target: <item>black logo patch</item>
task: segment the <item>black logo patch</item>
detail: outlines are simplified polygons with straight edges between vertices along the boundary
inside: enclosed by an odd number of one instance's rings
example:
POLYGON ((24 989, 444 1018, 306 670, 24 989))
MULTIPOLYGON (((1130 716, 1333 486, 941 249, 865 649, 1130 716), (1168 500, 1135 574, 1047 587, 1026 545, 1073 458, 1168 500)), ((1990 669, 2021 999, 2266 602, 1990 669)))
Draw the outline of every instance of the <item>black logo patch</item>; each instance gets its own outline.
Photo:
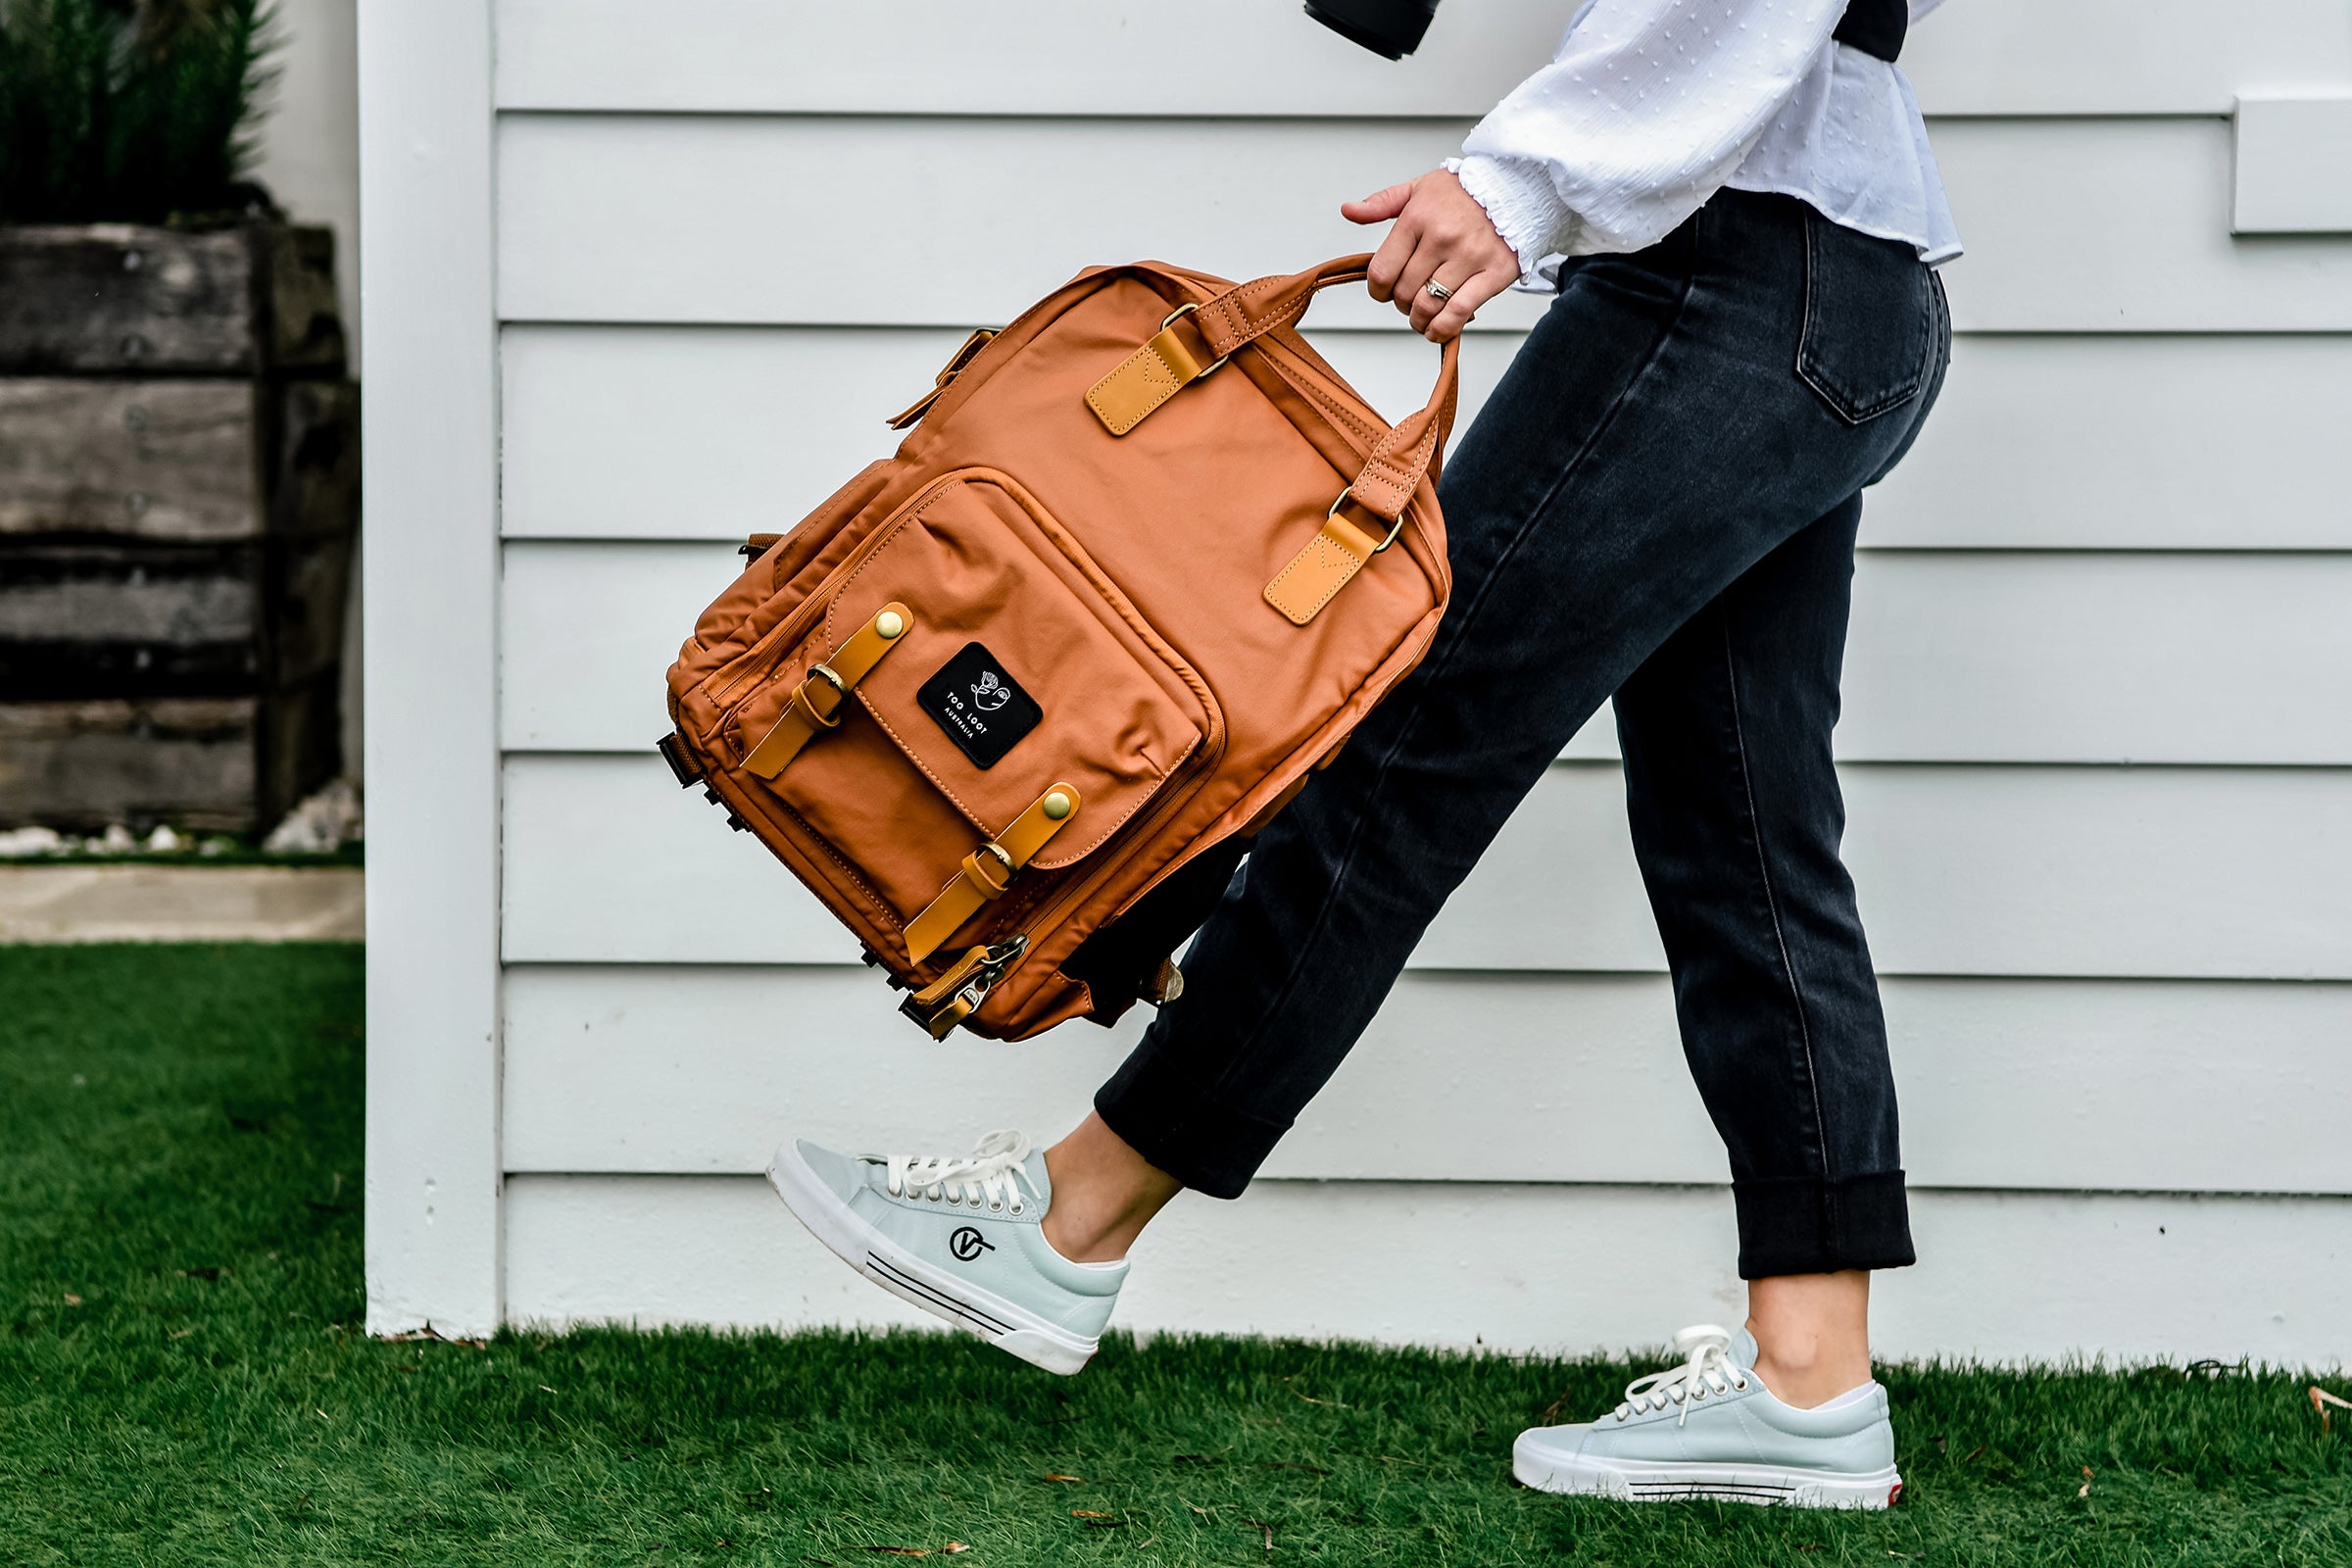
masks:
POLYGON ((985 1250, 994 1250, 994 1245, 986 1242, 978 1230, 968 1225, 955 1230, 950 1239, 950 1250, 956 1260, 967 1262, 974 1260, 985 1250))
POLYGON ((970 642, 918 689, 917 702, 978 768, 989 769, 1043 719, 1043 710, 982 644, 970 642))

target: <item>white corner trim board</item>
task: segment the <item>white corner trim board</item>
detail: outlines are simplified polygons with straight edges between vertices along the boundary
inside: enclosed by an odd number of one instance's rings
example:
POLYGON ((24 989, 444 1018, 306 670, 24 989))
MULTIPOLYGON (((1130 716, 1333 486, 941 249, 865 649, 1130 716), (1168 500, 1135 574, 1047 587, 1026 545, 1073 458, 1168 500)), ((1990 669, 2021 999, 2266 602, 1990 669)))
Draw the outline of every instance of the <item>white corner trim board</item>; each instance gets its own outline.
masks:
POLYGON ((490 0, 363 0, 360 9, 364 326, 370 353, 366 410, 365 658, 369 833, 365 1272, 370 1333, 431 1327, 449 1336, 479 1336, 502 1321, 497 1082, 499 797, 495 690, 498 572, 490 0))
POLYGON ((2232 231, 2241 234, 2352 233, 2352 92, 2323 97, 2248 97, 2237 100, 2234 122, 2232 231))

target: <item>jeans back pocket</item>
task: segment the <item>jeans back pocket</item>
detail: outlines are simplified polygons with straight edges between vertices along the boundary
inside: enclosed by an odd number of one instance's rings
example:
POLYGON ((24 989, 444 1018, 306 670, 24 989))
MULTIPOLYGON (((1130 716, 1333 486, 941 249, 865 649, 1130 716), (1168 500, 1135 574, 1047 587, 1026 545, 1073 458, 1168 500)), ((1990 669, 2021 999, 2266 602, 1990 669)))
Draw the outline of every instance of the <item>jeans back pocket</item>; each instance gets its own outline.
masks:
POLYGON ((1940 339, 1936 281, 1911 245, 1844 228, 1809 208, 1805 212, 1806 266, 1804 314, 1796 364, 1797 375, 1848 424, 1858 425, 1907 404, 1922 393, 1936 367, 1940 339))

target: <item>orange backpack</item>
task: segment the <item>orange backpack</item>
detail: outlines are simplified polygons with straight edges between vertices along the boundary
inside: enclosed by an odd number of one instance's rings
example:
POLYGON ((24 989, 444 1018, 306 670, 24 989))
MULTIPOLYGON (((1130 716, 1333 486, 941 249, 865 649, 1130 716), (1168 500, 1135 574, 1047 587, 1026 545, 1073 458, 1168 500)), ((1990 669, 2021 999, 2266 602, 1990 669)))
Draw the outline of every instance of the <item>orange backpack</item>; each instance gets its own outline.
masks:
POLYGON ((1250 840, 1426 651, 1450 584, 1435 479, 1455 408, 1458 345, 1447 343, 1431 402, 1392 429, 1299 335, 1296 326, 1317 289, 1364 278, 1368 256, 1243 285, 1155 262, 1086 271, 999 332, 975 332, 921 400, 890 423, 914 432, 781 539, 755 538, 752 564, 703 614, 667 677, 676 733, 659 744, 683 785, 700 783, 825 903, 907 996, 901 1008, 940 1039, 958 1024, 992 1038, 1021 1039, 1080 1014, 1107 1024, 1139 998, 1163 1003, 1182 983, 1169 956, 1211 910, 1250 840))

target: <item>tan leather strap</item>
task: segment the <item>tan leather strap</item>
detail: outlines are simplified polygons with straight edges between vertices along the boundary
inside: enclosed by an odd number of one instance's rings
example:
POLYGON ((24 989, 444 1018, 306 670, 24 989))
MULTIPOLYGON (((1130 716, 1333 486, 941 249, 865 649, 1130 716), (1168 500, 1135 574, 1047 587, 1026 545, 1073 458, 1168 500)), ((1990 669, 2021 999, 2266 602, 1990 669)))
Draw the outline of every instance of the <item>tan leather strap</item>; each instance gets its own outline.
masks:
POLYGON ((877 612, 831 659, 815 665, 796 690, 775 724, 743 760, 743 769, 764 779, 775 779, 815 734, 839 726, 841 708, 848 696, 914 623, 909 610, 896 600, 877 612))
POLYGON ((1337 503, 1321 528, 1263 590, 1266 601, 1297 625, 1305 625, 1386 545, 1382 539, 1368 534, 1339 514, 1337 503))
MULTIPOLYGON (((1185 304, 1163 321, 1162 330, 1089 390, 1087 402, 1112 434, 1124 434, 1186 385, 1221 366, 1233 353, 1274 329, 1297 322, 1319 290, 1365 278, 1371 258, 1368 253, 1334 260, 1300 273, 1270 276, 1237 286, 1209 300, 1185 304)), ((1363 468, 1348 487, 1359 505, 1391 523, 1400 516, 1424 475, 1433 475, 1454 420, 1458 392, 1459 335, 1443 346, 1439 378, 1426 405, 1376 441, 1363 468)))
POLYGON ((1208 374, 1226 363, 1223 358, 1200 351, 1205 345, 1198 328, 1181 320, 1199 308, 1188 302, 1164 318, 1160 331, 1087 391, 1086 402, 1113 436, 1123 435, 1183 387, 1208 374))
POLYGON ((1073 786, 1057 782, 1045 792, 997 838, 969 854, 939 895, 904 929, 910 962, 921 962, 979 910, 1005 891, 1015 874, 1027 866, 1048 842, 1078 814, 1080 798, 1073 786))
POLYGON ((946 391, 959 373, 997 334, 993 328, 973 331, 936 375, 934 387, 906 409, 885 421, 893 430, 903 430, 917 422, 946 391))

